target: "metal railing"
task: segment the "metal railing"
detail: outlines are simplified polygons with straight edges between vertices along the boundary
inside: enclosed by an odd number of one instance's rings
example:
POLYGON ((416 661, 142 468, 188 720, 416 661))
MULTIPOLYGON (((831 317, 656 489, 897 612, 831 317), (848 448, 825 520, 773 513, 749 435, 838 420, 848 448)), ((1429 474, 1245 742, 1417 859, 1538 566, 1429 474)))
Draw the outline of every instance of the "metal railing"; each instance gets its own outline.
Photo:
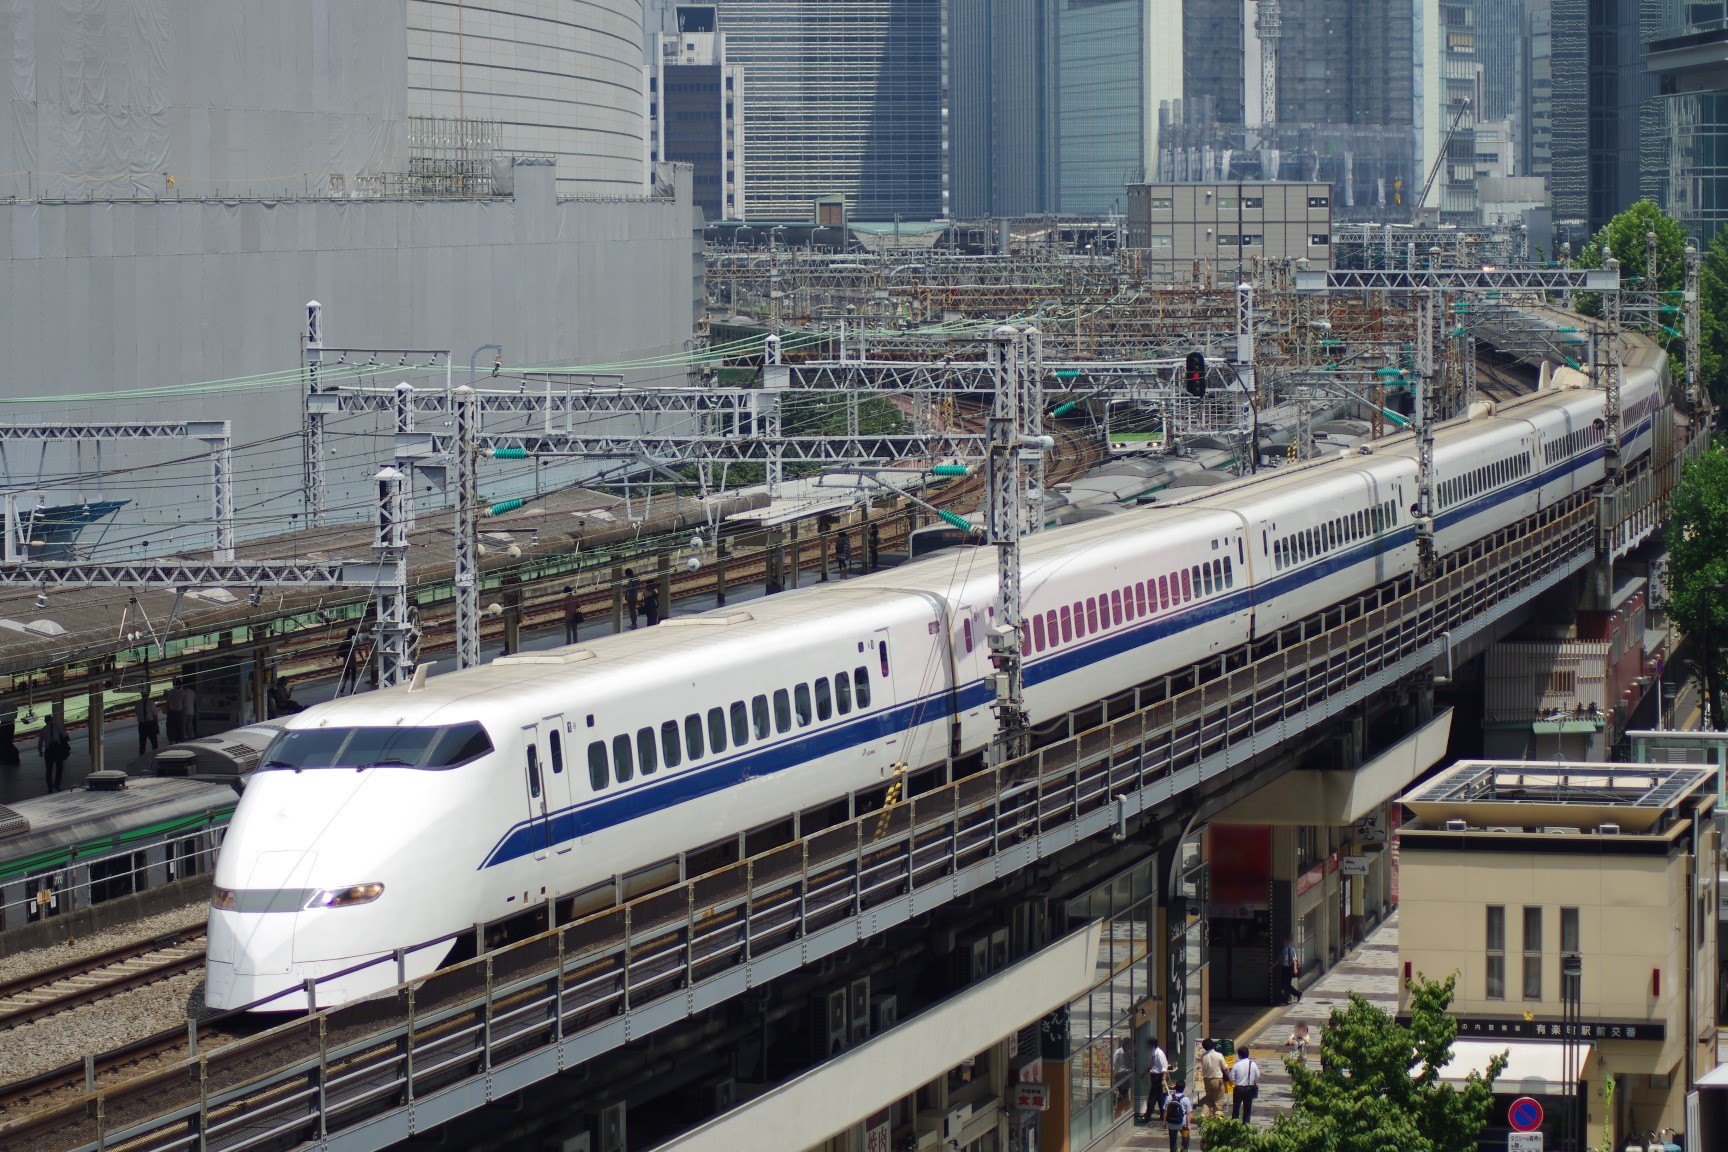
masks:
POLYGON ((1106 701, 1103 723, 1014 762, 980 772, 749 859, 437 973, 386 996, 325 1011, 88 1097, 83 1102, 0 1131, 9 1149, 221 1150, 228 1152, 343 1136, 342 1147, 379 1147, 652 1032, 988 883, 1159 804, 1233 765, 1276 750, 1290 735, 1432 661, 1446 642, 1503 615, 1594 557, 1596 508, 1582 502, 1488 548, 1427 584, 1396 595, 1362 597, 1359 614, 1333 609, 1322 628, 1237 667, 1170 697, 1151 685, 1106 701))
POLYGON ((148 835, 125 845, 82 854, 77 846, 40 853, 36 857, 0 862, 0 934, 45 919, 52 919, 194 875, 211 872, 227 827, 227 818, 199 815, 187 818, 181 826, 158 835, 148 835))

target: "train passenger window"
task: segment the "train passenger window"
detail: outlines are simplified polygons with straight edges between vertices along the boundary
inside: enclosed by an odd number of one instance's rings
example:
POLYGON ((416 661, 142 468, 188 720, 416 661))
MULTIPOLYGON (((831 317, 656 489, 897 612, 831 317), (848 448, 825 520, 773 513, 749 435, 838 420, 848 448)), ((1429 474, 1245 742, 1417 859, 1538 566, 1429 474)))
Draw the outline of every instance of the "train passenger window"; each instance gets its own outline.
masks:
POLYGON ((709 748, 716 755, 725 751, 727 747, 726 722, 724 710, 719 707, 713 707, 707 711, 707 732, 709 748))
POLYGON ((825 721, 831 717, 833 711, 830 684, 827 677, 819 677, 814 682, 816 713, 818 720, 825 721))
POLYGON ((749 720, 747 707, 744 701, 736 701, 731 704, 729 714, 733 746, 743 746, 749 742, 749 720))
POLYGON ((1213 586, 1216 591, 1222 591, 1224 587, 1223 578, 1223 562, 1215 559, 1212 563, 1212 568, 1213 586))
POLYGON ((667 721, 661 724, 661 752, 665 765, 669 768, 676 768, 681 763, 681 742, 678 723, 674 721, 667 721))
POLYGON ((837 712, 841 715, 847 715, 851 710, 852 703, 850 679, 848 673, 842 672, 835 675, 834 682, 837 712))
POLYGON ((1170 603, 1170 595, 1168 577, 1164 575, 1160 575, 1157 580, 1158 594, 1158 605, 1160 609, 1168 608, 1170 603))
POLYGON ((1183 569, 1180 574, 1181 584, 1181 598, 1184 603, 1191 600, 1193 596, 1193 591, 1191 582, 1189 569, 1183 569))
POLYGON ((644 727, 637 731, 637 757, 639 769, 643 775, 652 775, 657 769, 657 754, 654 728, 644 727))
POLYGON ((799 727, 808 726, 812 721, 813 713, 810 689, 808 684, 801 683, 795 686, 794 693, 795 715, 799 727))
POLYGON ((857 705, 860 710, 867 709, 870 705, 871 697, 868 670, 862 666, 855 669, 853 674, 857 705))
POLYGON ((527 745, 526 767, 530 796, 537 799, 541 794, 541 781, 535 745, 531 743, 527 745))
POLYGON ((1215 587, 1213 566, 1216 562, 1214 561, 1201 565, 1201 575, 1202 591, 1205 596, 1214 593, 1215 587))
POLYGON ((1227 555, 1223 562, 1223 587, 1228 588, 1233 587, 1233 569, 1231 560, 1227 555))
POLYGON ((792 725, 792 717, 790 695, 787 690, 782 689, 774 691, 773 698, 773 703, 776 731, 783 734, 790 730, 792 725))
POLYGON ((1060 610, 1060 628, 1062 641, 1066 643, 1072 640, 1072 625, 1071 608, 1065 604, 1060 610))
POLYGON ((561 745, 561 734, 555 729, 548 732, 548 739, 552 769, 554 774, 561 774, 563 770, 563 759, 561 745))
POLYGON ((1044 618, 1042 614, 1034 614, 1031 619, 1031 626, 1032 646, 1034 652, 1041 652, 1045 645, 1045 631, 1044 618))
POLYGON ((627 734, 614 737, 612 744, 614 779, 621 784, 629 781, 634 774, 631 740, 627 734))
MULTIPOLYGON (((1086 622, 1086 629, 1088 633, 1096 633, 1100 628, 1098 605, 1098 601, 1088 597, 1084 602, 1086 622)), ((1104 624, 1108 626, 1108 610, 1106 606, 1104 617, 1104 624)))
POLYGON ((700 759, 705 753, 701 714, 691 713, 685 719, 685 739, 687 758, 693 761, 700 759))
POLYGON ((1122 624, 1124 620, 1124 615, 1122 597, 1120 590, 1112 590, 1110 594, 1110 603, 1112 623, 1116 625, 1122 624))
POLYGON ((974 649, 971 624, 971 618, 968 616, 962 619, 962 630, 964 649, 965 653, 970 653, 974 649))
POLYGON ((771 727, 769 701, 766 695, 755 695, 751 701, 754 730, 756 739, 760 740, 768 738, 772 731, 771 727))
POLYGON ((1148 614, 1148 580, 1135 583, 1134 591, 1137 616, 1144 616, 1148 614))
POLYGON ((881 675, 886 679, 889 675, 889 665, 888 648, 886 640, 878 642, 879 664, 881 675))
POLYGON ((594 741, 588 745, 588 758, 591 787, 596 791, 604 789, 607 785, 609 778, 609 767, 606 746, 603 741, 594 741))
POLYGON ((1058 614, 1054 609, 1045 613, 1045 619, 1047 642, 1050 647, 1055 647, 1060 641, 1058 614))

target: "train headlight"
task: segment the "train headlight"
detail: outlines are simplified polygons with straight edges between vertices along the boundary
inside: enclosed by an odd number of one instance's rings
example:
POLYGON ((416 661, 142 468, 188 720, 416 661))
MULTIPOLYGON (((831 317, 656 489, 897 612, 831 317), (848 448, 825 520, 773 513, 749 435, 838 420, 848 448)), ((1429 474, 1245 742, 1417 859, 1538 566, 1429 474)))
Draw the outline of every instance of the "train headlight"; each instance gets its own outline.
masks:
POLYGON ((308 903, 305 908, 336 908, 366 904, 375 900, 384 892, 384 884, 374 882, 339 888, 320 890, 308 903))
POLYGON ((235 891, 219 887, 212 887, 211 907, 216 910, 234 910, 236 906, 236 896, 235 891))

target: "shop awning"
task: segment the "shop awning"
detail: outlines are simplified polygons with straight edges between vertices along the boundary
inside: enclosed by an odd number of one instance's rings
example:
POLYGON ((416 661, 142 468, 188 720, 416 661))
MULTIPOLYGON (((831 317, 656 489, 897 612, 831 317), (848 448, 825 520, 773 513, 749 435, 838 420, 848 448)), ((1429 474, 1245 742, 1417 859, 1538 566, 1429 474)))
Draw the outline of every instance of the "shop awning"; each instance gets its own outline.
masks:
MULTIPOLYGON (((1454 1083, 1462 1083, 1470 1072, 1484 1073, 1493 1057, 1505 1051, 1508 1057, 1508 1065, 1495 1082, 1496 1092, 1538 1095, 1558 1094, 1567 1091, 1564 1074, 1567 1044, 1561 1042, 1519 1039, 1494 1040, 1482 1039, 1457 1039, 1453 1045, 1453 1058, 1441 1071, 1441 1080, 1454 1083)), ((1594 1046, 1586 1041, 1574 1045, 1576 1069, 1586 1068, 1594 1046)))

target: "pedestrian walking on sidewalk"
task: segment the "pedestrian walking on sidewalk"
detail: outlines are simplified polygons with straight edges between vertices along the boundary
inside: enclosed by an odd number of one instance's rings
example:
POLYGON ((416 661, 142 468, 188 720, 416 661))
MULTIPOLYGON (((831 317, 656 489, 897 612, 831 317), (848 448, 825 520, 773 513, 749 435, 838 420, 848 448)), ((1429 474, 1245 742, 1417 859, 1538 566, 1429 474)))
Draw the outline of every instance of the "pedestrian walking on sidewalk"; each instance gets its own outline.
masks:
POLYGON ((1277 994, 1281 997, 1279 1004, 1287 1004, 1292 998, 1297 1002, 1301 1002, 1301 993, 1296 984, 1296 980, 1300 973, 1298 956, 1291 936, 1286 934, 1283 939, 1283 944, 1277 961, 1269 967, 1274 968, 1278 971, 1278 981, 1277 994))
POLYGON ((1249 1047, 1243 1046, 1237 1049, 1237 1061, 1229 1070, 1228 1077, 1233 1086, 1231 1119, 1240 1120, 1244 1123, 1251 1123, 1252 1106, 1257 1097, 1260 1078, 1260 1066, 1252 1059, 1249 1047))
POLYGON ((1203 1053, 1200 1060, 1199 1069, 1204 1091, 1203 1106, 1207 1116, 1218 1116, 1222 1114, 1226 1067, 1224 1058, 1215 1041, 1207 1039, 1203 1041, 1203 1053))
POLYGON ((1190 1124, 1192 1105, 1178 1082, 1165 1100, 1163 1111, 1164 1123, 1168 1133, 1170 1152, 1188 1152, 1190 1145, 1190 1124))
POLYGON ((1150 1123, 1162 1110, 1166 1093, 1166 1082, 1170 1067, 1168 1058, 1155 1036, 1148 1036, 1150 1050, 1146 1060, 1147 1092, 1142 1111, 1136 1118, 1140 1123, 1150 1123))

